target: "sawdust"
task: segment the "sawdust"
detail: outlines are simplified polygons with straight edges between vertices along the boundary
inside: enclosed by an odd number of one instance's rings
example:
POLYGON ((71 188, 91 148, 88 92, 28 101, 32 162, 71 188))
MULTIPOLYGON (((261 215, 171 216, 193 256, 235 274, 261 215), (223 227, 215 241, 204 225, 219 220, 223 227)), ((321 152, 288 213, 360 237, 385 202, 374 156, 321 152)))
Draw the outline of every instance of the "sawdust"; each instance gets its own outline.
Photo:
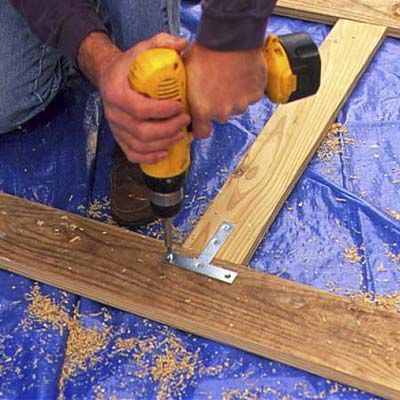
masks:
POLYGON ((79 314, 75 313, 73 317, 68 320, 68 336, 65 355, 65 360, 63 365, 60 383, 60 389, 64 387, 65 381, 76 375, 81 371, 86 371, 100 361, 99 353, 107 348, 110 338, 111 327, 108 327, 101 332, 96 329, 83 327, 80 321, 78 320, 79 314))
POLYGON ((88 207, 86 207, 83 205, 78 206, 77 210, 86 212, 86 216, 92 219, 99 220, 108 224, 117 225, 115 221, 112 218, 110 210, 111 210, 111 201, 108 196, 104 196, 99 199, 95 199, 90 201, 88 207))
POLYGON ((400 220, 400 212, 394 211, 396 210, 385 209, 386 212, 392 217, 397 220, 400 220))
POLYGON ((151 375, 154 381, 158 382, 160 384, 160 388, 157 394, 157 399, 166 399, 177 396, 176 393, 180 391, 195 374, 195 368, 198 361, 198 354, 192 354, 185 349, 177 338, 172 337, 167 339, 161 346, 165 345, 166 347, 162 354, 156 357, 155 365, 151 367, 151 375))
POLYGON ((75 236, 69 240, 69 243, 73 243, 77 241, 80 241, 81 239, 82 238, 78 235, 75 236))
POLYGON ((257 400, 265 397, 263 396, 268 396, 268 398, 272 398, 278 400, 296 400, 296 398, 289 394, 285 394, 278 390, 267 386, 265 387, 247 388, 243 390, 239 389, 228 389, 223 393, 222 400, 257 400))
POLYGON ((341 154, 345 153, 346 145, 354 145, 356 141, 352 138, 348 137, 348 130, 343 124, 339 123, 333 123, 326 136, 317 152, 318 160, 331 161, 333 154, 341 154))
POLYGON ((259 391, 252 391, 248 389, 246 389, 242 391, 238 389, 231 389, 224 393, 222 400, 257 400, 259 397, 259 391))
POLYGON ((397 291, 390 294, 383 295, 379 294, 375 294, 370 292, 363 292, 352 294, 350 297, 354 300, 361 303, 376 307, 380 309, 400 313, 400 291, 397 291))
POLYGON ((362 261, 362 255, 361 257, 360 252, 362 249, 355 246, 352 246, 354 247, 344 249, 344 258, 351 263, 358 263, 362 261))
POLYGON ((390 259, 393 263, 398 264, 400 263, 400 253, 396 254, 391 251, 387 248, 386 249, 386 256, 390 258, 390 259))
POLYGON ((180 228, 173 225, 174 243, 177 245, 183 245, 187 237, 187 236, 180 228))
POLYGON ((111 351, 107 351, 112 335, 112 327, 105 322, 109 321, 104 314, 104 322, 101 328, 88 328, 82 325, 81 317, 76 306, 70 316, 63 304, 58 304, 48 296, 42 294, 39 285, 35 284, 31 291, 26 297, 29 302, 27 316, 23 324, 25 328, 32 328, 33 324, 39 324, 48 329, 53 329, 61 335, 68 333, 64 361, 59 382, 59 400, 64 400, 64 390, 66 382, 77 376, 80 372, 86 372, 108 359, 118 355, 122 355, 133 358, 135 369, 134 375, 140 379, 149 379, 156 384, 156 400, 182 399, 188 386, 194 384, 196 375, 201 376, 214 376, 220 374, 223 366, 205 367, 199 357, 200 348, 196 347, 194 351, 190 351, 173 331, 166 327, 162 328, 161 332, 164 337, 160 340, 160 336, 153 336, 145 338, 132 337, 124 338, 117 338, 111 351))
POLYGON ((110 338, 111 327, 106 326, 101 332, 96 328, 88 328, 83 326, 79 320, 81 316, 76 306, 72 316, 69 315, 63 306, 57 304, 47 296, 43 295, 38 284, 35 284, 31 291, 26 297, 30 303, 28 307, 28 315, 22 326, 26 328, 32 325, 33 322, 40 323, 47 329, 52 329, 57 331, 61 336, 66 331, 68 334, 64 362, 59 383, 59 399, 63 399, 63 389, 66 381, 75 376, 82 371, 86 371, 100 361, 99 353, 107 348, 110 338))
POLYGON ((378 273, 379 272, 385 272, 387 271, 384 265, 383 264, 379 264, 376 269, 378 273))
MULTIPOLYGON (((138 228, 137 231, 138 232, 158 240, 163 240, 163 233, 162 224, 160 220, 155 221, 138 228)), ((178 226, 172 225, 174 238, 174 245, 182 245, 185 241, 187 236, 178 226)))
POLYGON ((307 384, 305 383, 299 382, 301 383, 296 383, 294 386, 297 391, 301 391, 301 394, 302 398, 307 399, 316 399, 314 400, 321 399, 325 399, 326 397, 326 392, 325 390, 321 390, 318 394, 312 394, 309 389, 307 384))
POLYGON ((181 399, 185 390, 194 378, 196 372, 200 366, 199 354, 199 350, 193 353, 186 349, 180 339, 172 332, 168 332, 167 336, 160 342, 156 337, 152 337, 144 339, 133 338, 123 339, 118 339, 116 343, 116 352, 126 351, 127 352, 133 352, 133 356, 137 369, 135 376, 139 378, 151 378, 157 386, 156 395, 156 400, 181 399))
POLYGON ((118 338, 116 342, 115 348, 116 348, 118 352, 120 350, 125 351, 129 351, 135 349, 135 348, 138 343, 138 339, 133 337, 133 338, 124 339, 118 338))
POLYGON ((23 321, 23 326, 26 328, 32 325, 33 320, 40 323, 47 329, 52 329, 58 331, 60 335, 63 335, 70 317, 67 312, 62 306, 55 304, 55 302, 48 297, 41 294, 39 285, 35 284, 32 289, 31 292, 26 295, 26 300, 30 302, 27 312, 28 312, 28 318, 23 321))

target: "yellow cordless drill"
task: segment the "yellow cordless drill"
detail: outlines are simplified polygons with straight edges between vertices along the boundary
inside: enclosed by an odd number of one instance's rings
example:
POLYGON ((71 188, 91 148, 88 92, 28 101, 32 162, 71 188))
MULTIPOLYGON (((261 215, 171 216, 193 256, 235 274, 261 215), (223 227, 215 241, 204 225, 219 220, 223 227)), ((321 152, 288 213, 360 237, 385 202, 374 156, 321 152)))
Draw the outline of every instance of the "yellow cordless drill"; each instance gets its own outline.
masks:
MULTIPOLYGON (((285 103, 306 97, 315 94, 319 87, 320 81, 321 62, 318 49, 310 36, 302 32, 280 36, 269 35, 262 49, 267 67, 267 81, 265 93, 274 103, 285 103)), ((186 130, 185 138, 168 149, 168 157, 154 164, 140 164, 143 173, 145 182, 149 189, 151 206, 155 214, 163 219, 165 244, 169 254, 172 250, 173 239, 172 224, 172 219, 180 210, 183 199, 183 189, 188 168, 190 164, 190 146, 192 138, 190 133, 186 130)), ((132 88, 143 95, 157 99, 173 99, 181 102, 186 113, 190 112, 187 100, 187 81, 185 68, 182 59, 176 51, 165 48, 155 48, 146 51, 137 57, 131 67, 129 77, 129 81, 132 88)))

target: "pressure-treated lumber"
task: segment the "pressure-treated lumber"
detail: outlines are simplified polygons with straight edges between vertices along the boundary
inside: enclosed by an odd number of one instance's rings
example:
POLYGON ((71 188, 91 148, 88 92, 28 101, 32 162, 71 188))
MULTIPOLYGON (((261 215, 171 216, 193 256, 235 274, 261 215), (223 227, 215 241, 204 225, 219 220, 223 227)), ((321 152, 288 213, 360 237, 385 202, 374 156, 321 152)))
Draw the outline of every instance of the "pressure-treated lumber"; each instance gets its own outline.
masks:
POLYGON ((279 0, 274 10, 275 14, 325 23, 333 24, 340 18, 381 25, 388 27, 388 35, 395 37, 400 37, 400 2, 397 0, 335 0, 328 1, 322 0, 279 0))
POLYGON ((236 170, 228 180, 202 217, 185 243, 185 247, 200 253, 223 221, 236 224, 233 233, 218 253, 217 258, 239 264, 246 264, 251 257, 288 196, 318 147, 340 108, 348 97, 385 35, 385 28, 356 22, 340 20, 332 30, 320 49, 322 61, 322 80, 320 89, 315 96, 279 107, 239 164, 236 170))
POLYGON ((218 341, 342 382, 391 399, 400 399, 400 316, 396 313, 371 308, 328 293, 239 266, 219 263, 240 273, 232 286, 160 262, 164 246, 160 242, 111 226, 2 194, 0 198, 0 264, 2 268, 118 308, 218 341))

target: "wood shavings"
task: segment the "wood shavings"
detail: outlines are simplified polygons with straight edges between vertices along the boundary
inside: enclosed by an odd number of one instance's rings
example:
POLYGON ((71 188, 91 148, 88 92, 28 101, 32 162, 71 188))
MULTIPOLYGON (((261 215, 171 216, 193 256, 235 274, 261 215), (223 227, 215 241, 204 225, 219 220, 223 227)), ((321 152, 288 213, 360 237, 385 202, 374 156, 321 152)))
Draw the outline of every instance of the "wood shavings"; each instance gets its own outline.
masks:
POLYGON ((395 292, 387 295, 376 294, 369 292, 364 292, 353 294, 350 296, 353 300, 377 307, 377 308, 389 311, 400 312, 400 290, 395 292))
POLYGON ((186 238, 186 236, 179 228, 174 225, 173 225, 174 243, 178 244, 176 245, 181 245, 185 242, 186 238))
POLYGON ((81 239, 81 237, 77 235, 77 236, 74 237, 69 240, 69 243, 73 243, 77 241, 80 241, 81 239))
POLYGON ((222 400, 256 400, 259 398, 259 394, 255 391, 251 392, 248 388, 243 391, 236 389, 231 389, 224 393, 222 400))
POLYGON ((116 342, 116 348, 119 350, 129 351, 135 348, 138 343, 138 339, 133 337, 134 338, 130 338, 124 339, 118 338, 116 342))
POLYGON ((332 155, 335 154, 343 154, 345 151, 345 145, 354 145, 356 141, 352 138, 348 137, 348 130, 343 124, 339 123, 333 123, 326 136, 317 152, 318 160, 331 161, 332 155))
POLYGON ((35 284, 31 291, 26 297, 30 303, 28 309, 28 315, 23 324, 24 329, 32 326, 34 322, 39 323, 48 329, 52 329, 58 331, 61 336, 66 329, 68 333, 64 362, 59 383, 59 387, 60 391, 59 400, 63 400, 63 389, 65 381, 76 375, 79 371, 85 371, 89 368, 93 367, 100 359, 98 355, 101 351, 105 350, 109 342, 111 327, 105 326, 101 332, 96 328, 83 327, 79 319, 81 317, 76 308, 73 315, 69 316, 63 305, 58 305, 47 296, 43 295, 40 291, 39 285, 35 284))
POLYGON ((82 326, 79 320, 79 314, 75 313, 73 317, 69 319, 67 323, 69 333, 67 343, 64 363, 60 380, 60 386, 63 387, 63 383, 68 379, 75 375, 80 371, 85 371, 89 368, 93 367, 100 359, 97 354, 101 351, 106 349, 109 341, 110 327, 106 328, 101 332, 96 329, 87 328, 82 326))
POLYGON ((60 225, 61 226, 73 232, 77 229, 78 229, 82 231, 85 229, 79 227, 75 224, 66 222, 61 222, 60 225))
POLYGON ((100 199, 95 199, 89 202, 87 209, 85 206, 81 205, 76 208, 80 211, 85 211, 87 217, 97 220, 100 220, 108 224, 116 225, 115 221, 112 219, 110 211, 111 207, 111 202, 109 197, 105 196, 100 199))
POLYGON ((151 377, 157 386, 156 393, 156 400, 182 399, 185 390, 195 376, 195 372, 200 366, 198 350, 193 353, 186 349, 179 338, 170 331, 164 340, 158 341, 156 337, 152 337, 145 339, 132 338, 124 339, 118 339, 116 345, 116 352, 127 351, 133 351, 133 356, 138 368, 134 375, 139 378, 146 378, 151 377))
POLYGON ((377 272, 383 272, 387 271, 384 265, 383 264, 379 264, 377 267, 377 272))
POLYGON ((210 366, 206 367, 203 365, 202 365, 199 370, 199 375, 200 377, 205 376, 213 376, 211 377, 217 376, 221 374, 223 370, 223 366, 222 365, 210 366))
POLYGON ((67 312, 63 307, 56 304, 47 296, 41 294, 39 285, 35 284, 32 289, 31 292, 26 295, 26 300, 30 302, 28 309, 28 319, 24 321, 23 326, 27 327, 31 325, 33 321, 39 322, 48 328, 58 331, 61 336, 67 327, 67 323, 69 319, 67 312))
POLYGON ((287 394, 283 393, 276 389, 266 386, 268 387, 247 388, 243 390, 241 389, 229 389, 225 391, 222 397, 222 400, 257 400, 263 398, 273 399, 280 400, 297 400, 297 397, 293 397, 291 394, 287 394))
POLYGON ((386 250, 386 255, 390 258, 392 262, 397 264, 400 263, 400 253, 396 254, 389 250, 386 250))
POLYGON ((43 226, 45 222, 44 220, 38 220, 36 223, 37 226, 43 226))
POLYGON ((301 383, 296 383, 294 386, 297 391, 301 392, 301 394, 302 398, 307 399, 324 399, 326 398, 326 394, 325 390, 321 390, 320 392, 316 394, 312 394, 308 388, 307 384, 305 383, 299 382, 301 383))
POLYGON ((361 262, 362 258, 363 257, 359 254, 359 250, 360 250, 358 247, 354 246, 355 247, 348 248, 344 250, 344 255, 345 259, 351 263, 357 263, 361 262))
POLYGON ((386 212, 392 217, 397 220, 400 220, 400 212, 394 211, 396 210, 385 209, 386 212))
POLYGON ((156 359, 155 365, 151 367, 151 377, 160 384, 160 388, 157 394, 157 399, 168 399, 174 397, 174 393, 182 387, 182 385, 186 386, 187 380, 194 376, 195 366, 198 360, 198 355, 188 352, 177 338, 172 337, 166 340, 164 353, 159 356, 156 359))

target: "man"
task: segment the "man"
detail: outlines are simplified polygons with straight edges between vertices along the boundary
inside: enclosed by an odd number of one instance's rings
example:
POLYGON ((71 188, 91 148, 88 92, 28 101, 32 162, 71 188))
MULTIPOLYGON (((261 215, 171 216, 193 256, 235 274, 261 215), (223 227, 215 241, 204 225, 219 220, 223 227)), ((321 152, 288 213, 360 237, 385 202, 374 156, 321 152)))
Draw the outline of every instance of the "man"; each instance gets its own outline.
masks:
POLYGON ((122 151, 116 159, 112 173, 112 214, 119 224, 133 226, 149 222, 154 218, 137 165, 142 162, 152 163, 166 157, 168 147, 181 139, 181 129, 192 121, 194 137, 205 138, 211 134, 211 120, 223 122, 231 115, 244 112, 248 105, 255 102, 262 96, 265 79, 265 68, 261 51, 267 20, 277 0, 202 0, 202 15, 195 43, 190 46, 186 40, 179 38, 179 0, 0 0, 0 72, 0 133, 11 131, 41 112, 54 98, 68 76, 72 65, 76 65, 101 93, 106 117, 117 143, 122 151), (184 54, 188 77, 188 96, 192 116, 184 115, 180 103, 170 100, 160 101, 144 97, 129 88, 127 77, 130 65, 138 54, 151 47, 170 47, 184 54))

